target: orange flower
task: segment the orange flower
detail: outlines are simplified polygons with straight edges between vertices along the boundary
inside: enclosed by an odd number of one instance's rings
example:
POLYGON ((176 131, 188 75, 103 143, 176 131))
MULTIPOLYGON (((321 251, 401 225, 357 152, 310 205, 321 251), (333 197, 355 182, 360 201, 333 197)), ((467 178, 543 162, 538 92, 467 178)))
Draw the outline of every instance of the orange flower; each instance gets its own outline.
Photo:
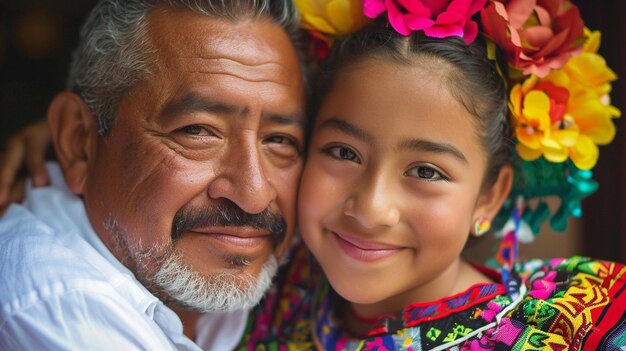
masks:
POLYGON ((583 34, 584 25, 577 7, 568 0, 492 0, 481 12, 482 25, 485 33, 493 39, 507 55, 509 63, 525 75, 534 74, 540 77, 546 77, 551 70, 561 68, 573 56, 581 53, 585 38, 583 34))

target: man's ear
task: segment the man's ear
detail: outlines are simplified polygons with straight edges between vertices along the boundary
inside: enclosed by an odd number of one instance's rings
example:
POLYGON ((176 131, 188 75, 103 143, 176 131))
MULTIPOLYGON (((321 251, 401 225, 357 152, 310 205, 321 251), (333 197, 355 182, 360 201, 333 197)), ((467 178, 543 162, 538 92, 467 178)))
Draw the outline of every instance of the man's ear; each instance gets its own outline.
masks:
POLYGON ((479 198, 474 213, 474 221, 483 218, 489 219, 490 221, 495 217, 510 193, 513 181, 513 168, 509 165, 503 165, 500 170, 496 181, 491 187, 484 189, 479 198))
POLYGON ((87 174, 89 160, 94 157, 96 142, 98 137, 96 120, 88 107, 79 96, 71 92, 62 92, 54 97, 49 107, 47 117, 51 131, 52 141, 68 187, 76 194, 83 194, 87 174))

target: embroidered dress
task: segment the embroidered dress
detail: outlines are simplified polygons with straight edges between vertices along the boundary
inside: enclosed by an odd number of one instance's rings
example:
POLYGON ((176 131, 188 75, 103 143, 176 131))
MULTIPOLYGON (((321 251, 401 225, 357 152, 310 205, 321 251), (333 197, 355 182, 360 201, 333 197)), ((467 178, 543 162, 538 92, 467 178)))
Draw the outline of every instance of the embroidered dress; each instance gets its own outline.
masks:
MULTIPOLYGON (((516 264, 511 284, 493 283, 478 284, 459 294, 430 303, 419 303, 408 306, 397 316, 381 318, 367 336, 360 339, 352 337, 345 331, 333 312, 340 300, 324 278, 321 270, 303 246, 293 252, 292 263, 284 267, 275 285, 262 302, 251 314, 239 350, 274 350, 278 351, 309 350, 409 350, 413 351, 426 350, 626 350, 626 265, 580 257, 546 260, 532 260, 516 264)), ((489 275, 498 278, 498 272, 492 271, 489 275)))

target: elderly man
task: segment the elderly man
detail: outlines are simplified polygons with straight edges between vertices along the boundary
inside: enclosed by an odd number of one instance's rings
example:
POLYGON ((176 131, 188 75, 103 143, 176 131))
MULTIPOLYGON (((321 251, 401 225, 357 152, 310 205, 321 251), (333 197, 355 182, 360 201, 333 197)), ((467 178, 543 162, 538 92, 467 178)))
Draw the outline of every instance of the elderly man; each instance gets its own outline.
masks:
POLYGON ((265 292, 294 231, 296 187, 303 163, 305 130, 303 73, 293 40, 298 22, 290 1, 106 0, 96 5, 83 28, 68 82, 71 90, 54 97, 47 116, 61 169, 49 169, 53 186, 29 190, 24 206, 11 206, 0 223, 0 349, 107 349, 132 350, 198 349, 194 343, 224 347, 237 341, 241 322, 219 333, 207 326, 221 315, 200 315, 204 312, 230 311, 255 305, 265 292))

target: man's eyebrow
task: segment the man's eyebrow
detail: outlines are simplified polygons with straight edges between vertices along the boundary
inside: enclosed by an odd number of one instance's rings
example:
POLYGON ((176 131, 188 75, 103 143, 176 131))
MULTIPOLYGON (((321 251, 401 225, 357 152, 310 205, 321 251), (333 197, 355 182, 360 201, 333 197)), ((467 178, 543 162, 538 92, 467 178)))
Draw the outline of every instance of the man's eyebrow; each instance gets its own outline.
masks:
POLYGON ((335 129, 347 134, 364 142, 371 145, 373 142, 374 137, 370 134, 364 130, 355 125, 337 117, 333 117, 328 119, 319 125, 319 129, 327 128, 331 129, 335 129))
POLYGON ((422 151, 441 154, 448 154, 458 159, 467 165, 469 163, 467 159, 463 153, 458 149, 450 144, 437 142, 421 139, 406 139, 399 142, 397 148, 400 150, 404 150, 408 149, 411 150, 422 151))
POLYGON ((161 115, 167 118, 190 112, 205 112, 226 115, 246 116, 249 112, 247 109, 225 103, 217 102, 193 92, 189 92, 181 96, 168 102, 162 110, 161 115))
MULTIPOLYGON (((245 107, 241 107, 220 102, 211 101, 211 99, 193 92, 189 92, 179 98, 169 101, 163 109, 161 115, 167 118, 190 112, 206 112, 221 115, 230 115, 242 117, 246 117, 250 114, 250 110, 245 107)), ((306 120, 303 111, 299 110, 293 113, 283 114, 268 114, 262 118, 277 123, 287 125, 296 124, 302 128, 306 127, 306 120)))
POLYGON ((303 129, 307 127, 306 118, 303 112, 299 111, 294 113, 288 114, 269 114, 263 117, 263 118, 272 122, 284 125, 294 125, 294 124, 303 129))

